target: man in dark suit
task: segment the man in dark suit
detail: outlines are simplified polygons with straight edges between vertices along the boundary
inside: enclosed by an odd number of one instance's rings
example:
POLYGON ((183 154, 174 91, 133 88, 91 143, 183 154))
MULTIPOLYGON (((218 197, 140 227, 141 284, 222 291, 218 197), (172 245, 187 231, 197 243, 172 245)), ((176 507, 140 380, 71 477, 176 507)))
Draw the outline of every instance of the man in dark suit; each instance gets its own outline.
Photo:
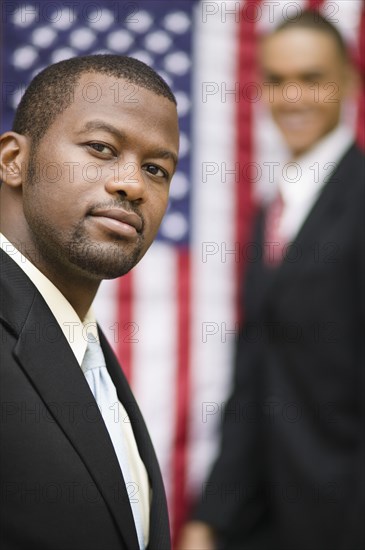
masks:
POLYGON ((160 471, 146 427, 123 373, 106 339, 96 324, 90 307, 101 280, 124 275, 140 260, 153 241, 167 206, 170 182, 176 166, 178 149, 178 124, 175 98, 166 83, 151 69, 137 60, 119 56, 101 55, 70 59, 48 67, 35 78, 24 95, 16 113, 13 130, 1 135, 1 339, 1 502, 0 547, 5 550, 139 550, 170 550, 170 542, 166 502, 160 471))
POLYGON ((244 322, 237 347, 234 391, 226 406, 220 453, 204 486, 192 522, 185 527, 180 546, 182 550, 223 549, 234 550, 361 550, 364 546, 364 427, 365 378, 364 363, 364 157, 341 122, 341 109, 345 98, 350 92, 352 78, 345 46, 337 30, 317 14, 307 12, 295 20, 288 21, 264 39, 261 48, 261 59, 265 80, 272 85, 269 103, 272 114, 288 145, 295 174, 279 170, 278 193, 273 203, 259 213, 252 240, 261 252, 260 259, 249 264, 243 292, 244 322), (292 101, 293 88, 298 95, 296 101, 292 101))

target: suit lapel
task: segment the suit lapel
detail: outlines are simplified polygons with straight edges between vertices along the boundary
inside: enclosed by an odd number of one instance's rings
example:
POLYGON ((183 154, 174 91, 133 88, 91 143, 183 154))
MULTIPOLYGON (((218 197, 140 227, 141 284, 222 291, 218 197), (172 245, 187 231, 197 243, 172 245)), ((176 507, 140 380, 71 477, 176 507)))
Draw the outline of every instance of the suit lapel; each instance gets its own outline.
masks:
POLYGON ((154 549, 169 550, 170 546, 170 537, 167 506, 164 488, 160 470, 153 446, 146 426, 141 413, 120 366, 112 350, 100 328, 99 329, 100 341, 102 346, 104 355, 109 372, 117 391, 119 399, 125 408, 130 419, 140 456, 146 467, 152 490, 152 500, 150 514, 150 523, 149 548, 154 549))
MULTIPOLYGON (((271 293, 272 287, 284 281, 287 275, 294 278, 296 270, 302 270, 304 266, 308 266, 311 262, 315 264, 316 258, 316 246, 319 246, 322 234, 324 228, 329 228, 341 215, 346 206, 346 193, 348 189, 343 189, 341 193, 338 192, 338 186, 343 186, 344 181, 348 181, 349 177, 348 171, 351 166, 351 159, 357 153, 354 145, 349 150, 322 190, 297 234, 293 240, 288 252, 278 267, 272 270, 263 266, 261 270, 265 271, 266 282, 262 298, 264 300, 267 295, 271 293)), ((259 231, 259 242, 263 242, 264 226, 264 216, 261 217, 259 231)))
MULTIPOLYGON (((103 420, 84 376, 57 322, 40 294, 30 280, 7 254, 0 250, 2 289, 0 316, 18 338, 14 353, 20 365, 44 402, 49 411, 84 463, 102 496, 119 530, 128 550, 138 550, 139 546, 129 499, 117 458, 103 420)), ((146 467, 152 488, 152 498, 150 520, 149 548, 167 550, 171 548, 167 506, 163 483, 155 452, 142 416, 118 362, 104 336, 100 330, 100 338, 107 366, 118 393, 131 421, 140 455, 146 467)))
POLYGON ((2 253, 4 296, 7 302, 4 306, 2 317, 19 334, 14 354, 22 368, 39 394, 49 411, 84 463, 102 496, 128 549, 138 550, 139 546, 129 499, 117 458, 100 412, 84 376, 57 322, 38 291, 23 272, 12 260, 2 253))

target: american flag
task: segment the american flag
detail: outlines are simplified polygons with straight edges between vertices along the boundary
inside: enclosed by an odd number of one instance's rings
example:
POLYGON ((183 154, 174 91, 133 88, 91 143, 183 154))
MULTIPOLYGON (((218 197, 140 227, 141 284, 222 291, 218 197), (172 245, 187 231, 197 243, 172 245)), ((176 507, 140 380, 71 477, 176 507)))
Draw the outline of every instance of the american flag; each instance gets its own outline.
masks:
MULTIPOLYGON (((198 492, 217 450, 217 433, 225 399, 229 391, 234 343, 237 333, 237 295, 238 281, 249 255, 248 242, 255 205, 273 193, 271 178, 263 168, 283 155, 284 147, 262 103, 256 70, 255 47, 257 36, 309 6, 318 9, 338 26, 355 53, 364 37, 364 3, 360 0, 320 0, 274 1, 254 0, 228 1, 168 0, 43 2, 2 2, 4 61, 3 100, 4 106, 3 131, 11 128, 14 111, 26 86, 39 71, 50 64, 70 57, 99 53, 114 53, 136 57, 153 67, 171 87, 177 98, 181 132, 180 161, 171 188, 170 203, 157 240, 140 264, 128 275, 118 280, 103 283, 95 302, 97 316, 127 375, 142 409, 158 454, 166 486, 172 523, 175 535, 183 520, 191 497, 198 492)), ((356 110, 350 109, 348 115, 351 124, 356 127, 356 110)), ((363 98, 359 110, 364 113, 363 98)))

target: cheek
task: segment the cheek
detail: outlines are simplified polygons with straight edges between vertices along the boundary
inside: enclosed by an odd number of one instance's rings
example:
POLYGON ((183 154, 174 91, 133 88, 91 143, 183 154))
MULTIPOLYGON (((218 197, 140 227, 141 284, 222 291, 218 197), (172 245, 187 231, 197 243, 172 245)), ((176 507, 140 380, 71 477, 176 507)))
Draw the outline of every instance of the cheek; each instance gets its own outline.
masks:
POLYGON ((153 201, 150 201, 150 207, 145 209, 144 216, 146 223, 146 225, 154 236, 157 232, 167 208, 168 204, 168 191, 159 193, 155 196, 153 201))
POLYGON ((159 223, 160 225, 161 221, 165 214, 167 210, 169 203, 169 192, 168 190, 166 194, 164 197, 163 201, 161 202, 160 209, 160 215, 159 213, 160 219, 159 223))
POLYGON ((151 209, 156 217, 162 218, 167 208, 169 200, 169 186, 166 185, 157 190, 151 202, 152 206, 151 209))
POLYGON ((71 198, 69 192, 65 192, 65 188, 61 188, 55 183, 53 184, 41 182, 43 183, 36 183, 31 186, 27 186, 24 196, 24 210, 29 220, 37 220, 50 227, 54 227, 58 229, 66 230, 70 226, 70 222, 77 219, 76 213, 80 210, 76 197, 71 198))
POLYGON ((339 121, 340 115, 341 106, 339 102, 335 101, 331 103, 322 103, 320 108, 318 112, 317 121, 317 126, 326 128, 334 125, 339 121))
POLYGON ((316 104, 318 105, 318 110, 321 114, 322 120, 330 120, 338 116, 341 108, 341 104, 342 96, 339 86, 336 82, 329 82, 320 88, 318 92, 316 104))

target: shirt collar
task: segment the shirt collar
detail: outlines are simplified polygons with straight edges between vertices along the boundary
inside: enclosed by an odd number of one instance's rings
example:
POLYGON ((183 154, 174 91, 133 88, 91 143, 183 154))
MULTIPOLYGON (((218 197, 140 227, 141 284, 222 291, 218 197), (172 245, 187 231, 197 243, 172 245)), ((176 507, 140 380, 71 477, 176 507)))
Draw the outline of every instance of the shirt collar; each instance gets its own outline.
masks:
POLYGON ((319 193, 333 172, 336 166, 355 139, 352 132, 346 125, 340 124, 332 131, 306 153, 300 157, 286 164, 283 168, 282 173, 283 177, 278 180, 278 187, 285 204, 292 203, 300 203, 306 201, 312 201, 319 193))
POLYGON ((1 249, 11 257, 29 278, 40 293, 50 309, 61 329, 73 352, 80 366, 81 365, 87 346, 87 334, 90 333, 98 340, 98 332, 95 318, 91 307, 82 322, 73 307, 55 285, 29 260, 0 232, 0 243, 1 249))

